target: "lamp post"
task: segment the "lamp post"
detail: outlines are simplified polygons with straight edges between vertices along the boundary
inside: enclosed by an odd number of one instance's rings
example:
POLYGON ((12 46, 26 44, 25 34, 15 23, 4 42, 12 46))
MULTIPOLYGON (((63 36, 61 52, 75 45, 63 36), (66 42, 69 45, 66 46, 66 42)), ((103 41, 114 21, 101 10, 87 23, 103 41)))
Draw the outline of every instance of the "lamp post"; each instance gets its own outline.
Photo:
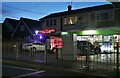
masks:
MULTIPOLYGON (((118 27, 117 35, 118 33, 119 35, 119 29, 120 31, 119 26, 119 21, 118 23, 119 17, 118 19, 119 15, 118 14, 120 13, 118 13, 120 9, 118 8, 120 8, 120 4, 119 0, 106 0, 110 2, 110 4, 112 4, 115 12, 116 14, 115 21, 116 19, 116 24, 118 27), (113 3, 113 1, 114 1, 114 2, 113 3)), ((120 42, 117 42, 117 51, 116 55, 117 53, 116 60, 116 77, 119 78, 119 44, 120 42)))

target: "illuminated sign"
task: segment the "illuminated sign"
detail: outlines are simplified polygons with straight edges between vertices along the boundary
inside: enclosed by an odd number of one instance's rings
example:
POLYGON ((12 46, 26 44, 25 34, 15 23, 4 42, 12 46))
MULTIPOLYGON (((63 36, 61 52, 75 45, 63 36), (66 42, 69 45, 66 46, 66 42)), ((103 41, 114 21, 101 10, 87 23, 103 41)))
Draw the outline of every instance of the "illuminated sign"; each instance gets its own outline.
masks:
POLYGON ((46 29, 38 31, 43 34, 47 34, 52 33, 56 31, 55 29, 46 29))
POLYGON ((95 30, 86 30, 82 31, 82 34, 85 35, 90 35, 97 34, 97 31, 95 30))

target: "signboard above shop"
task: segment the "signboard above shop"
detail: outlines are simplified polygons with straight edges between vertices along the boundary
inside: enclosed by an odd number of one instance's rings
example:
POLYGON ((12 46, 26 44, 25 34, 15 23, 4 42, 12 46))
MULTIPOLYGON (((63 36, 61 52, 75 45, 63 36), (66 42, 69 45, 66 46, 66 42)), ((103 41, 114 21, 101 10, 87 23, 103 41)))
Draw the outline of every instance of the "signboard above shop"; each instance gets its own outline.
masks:
POLYGON ((48 34, 56 32, 56 29, 45 29, 38 31, 43 34, 48 34))

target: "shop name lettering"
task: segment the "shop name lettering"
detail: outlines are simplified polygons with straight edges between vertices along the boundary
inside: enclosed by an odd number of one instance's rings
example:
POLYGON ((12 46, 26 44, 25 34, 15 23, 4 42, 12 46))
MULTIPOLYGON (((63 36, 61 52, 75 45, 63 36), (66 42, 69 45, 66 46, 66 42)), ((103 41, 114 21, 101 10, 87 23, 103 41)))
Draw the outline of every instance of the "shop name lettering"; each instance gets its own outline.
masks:
POLYGON ((38 32, 46 34, 50 33, 55 32, 55 29, 44 29, 46 30, 41 30, 38 32))

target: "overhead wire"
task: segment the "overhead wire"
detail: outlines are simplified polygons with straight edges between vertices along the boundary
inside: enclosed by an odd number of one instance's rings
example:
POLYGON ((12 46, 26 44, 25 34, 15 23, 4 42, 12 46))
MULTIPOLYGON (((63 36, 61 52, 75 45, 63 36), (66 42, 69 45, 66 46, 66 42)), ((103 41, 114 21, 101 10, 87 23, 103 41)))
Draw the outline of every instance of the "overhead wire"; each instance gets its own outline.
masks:
POLYGON ((20 19, 18 17, 14 16, 9 14, 9 15, 6 13, 2 13, 2 14, 7 16, 10 17, 20 19))
POLYGON ((47 14, 47 13, 35 12, 28 10, 18 8, 14 7, 4 4, 2 5, 9 8, 11 8, 21 11, 32 13, 37 14, 47 14))

